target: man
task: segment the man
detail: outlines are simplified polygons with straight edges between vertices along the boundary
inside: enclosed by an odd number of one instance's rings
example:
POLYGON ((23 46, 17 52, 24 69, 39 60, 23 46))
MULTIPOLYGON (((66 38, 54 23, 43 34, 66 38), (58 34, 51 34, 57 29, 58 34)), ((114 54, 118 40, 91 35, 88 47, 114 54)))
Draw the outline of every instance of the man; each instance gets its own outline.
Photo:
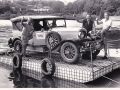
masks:
POLYGON ((90 34, 90 33, 93 29, 95 25, 94 26, 94 21, 92 19, 90 14, 87 14, 86 17, 87 18, 83 20, 83 22, 82 27, 86 29, 87 35, 87 36, 91 37, 90 34))
POLYGON ((34 21, 33 28, 34 26, 35 31, 42 31, 40 30, 44 27, 40 24, 40 21, 34 21))
POLYGON ((26 56, 26 50, 28 42, 32 37, 33 32, 34 30, 33 26, 32 21, 29 17, 27 21, 28 22, 23 22, 23 19, 22 22, 23 27, 22 34, 22 55, 25 56, 26 56))
POLYGON ((46 32, 49 28, 48 25, 48 21, 47 20, 43 20, 43 28, 46 32))
POLYGON ((104 19, 103 19, 100 21, 99 22, 97 18, 97 24, 103 24, 103 27, 101 32, 101 36, 104 42, 104 51, 105 53, 103 59, 107 59, 107 44, 105 36, 106 38, 106 34, 109 30, 112 25, 112 21, 109 17, 109 13, 107 12, 105 12, 104 15, 104 19))

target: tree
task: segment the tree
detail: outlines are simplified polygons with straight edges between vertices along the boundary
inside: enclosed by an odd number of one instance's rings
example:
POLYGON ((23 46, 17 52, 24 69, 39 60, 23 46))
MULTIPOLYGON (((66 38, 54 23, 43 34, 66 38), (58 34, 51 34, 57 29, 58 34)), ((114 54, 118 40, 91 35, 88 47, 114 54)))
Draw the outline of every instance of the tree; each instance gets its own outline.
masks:
POLYGON ((54 1, 52 4, 51 8, 53 9, 53 12, 58 13, 62 13, 64 9, 65 6, 63 2, 59 1, 54 1))

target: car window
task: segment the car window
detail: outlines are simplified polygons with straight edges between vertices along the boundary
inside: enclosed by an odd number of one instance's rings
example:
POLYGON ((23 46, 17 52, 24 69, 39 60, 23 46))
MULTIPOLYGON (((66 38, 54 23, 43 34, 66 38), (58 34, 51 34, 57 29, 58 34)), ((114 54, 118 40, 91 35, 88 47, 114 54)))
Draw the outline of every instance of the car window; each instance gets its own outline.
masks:
POLYGON ((39 23, 42 27, 43 25, 43 21, 39 21, 39 23))
POLYGON ((23 29, 22 23, 20 22, 19 22, 17 24, 16 22, 17 29, 18 27, 20 31, 21 30, 23 29))
POLYGON ((13 24, 13 28, 14 30, 18 30, 22 31, 23 27, 21 22, 14 22, 13 24))
POLYGON ((43 27, 43 20, 34 20, 33 26, 35 31, 41 31, 43 27))
POLYGON ((48 20, 48 23, 49 27, 53 27, 51 28, 58 27, 65 27, 66 25, 65 24, 65 20, 48 20))
POLYGON ((65 20, 56 20, 56 26, 59 27, 64 27, 65 25, 65 20))

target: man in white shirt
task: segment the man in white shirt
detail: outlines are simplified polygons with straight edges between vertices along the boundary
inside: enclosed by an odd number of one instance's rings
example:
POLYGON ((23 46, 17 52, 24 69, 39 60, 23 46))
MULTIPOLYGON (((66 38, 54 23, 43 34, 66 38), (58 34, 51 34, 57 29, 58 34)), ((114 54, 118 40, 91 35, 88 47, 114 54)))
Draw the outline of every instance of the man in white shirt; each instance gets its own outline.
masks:
POLYGON ((108 32, 112 25, 112 20, 110 20, 109 15, 108 11, 107 13, 106 11, 104 14, 104 19, 103 19, 100 21, 99 22, 97 18, 97 24, 103 24, 103 28, 101 32, 101 37, 103 38, 104 44, 104 50, 105 54, 103 58, 103 59, 107 59, 107 44, 105 36, 106 37, 107 30, 108 32))

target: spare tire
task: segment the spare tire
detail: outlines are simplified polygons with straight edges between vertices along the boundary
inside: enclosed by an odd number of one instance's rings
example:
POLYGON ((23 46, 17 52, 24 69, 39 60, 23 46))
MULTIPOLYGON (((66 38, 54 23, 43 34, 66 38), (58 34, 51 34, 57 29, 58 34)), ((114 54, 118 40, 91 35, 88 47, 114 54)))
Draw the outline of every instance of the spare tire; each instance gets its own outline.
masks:
POLYGON ((56 49, 60 42, 61 42, 61 38, 59 34, 56 32, 51 32, 47 34, 45 41, 48 48, 52 50, 56 49))
POLYGON ((46 58, 42 60, 41 67, 42 74, 46 76, 50 76, 54 75, 55 71, 55 63, 52 59, 48 58, 46 58))
POLYGON ((13 69, 21 69, 22 65, 22 56, 18 54, 15 54, 13 58, 13 69))

